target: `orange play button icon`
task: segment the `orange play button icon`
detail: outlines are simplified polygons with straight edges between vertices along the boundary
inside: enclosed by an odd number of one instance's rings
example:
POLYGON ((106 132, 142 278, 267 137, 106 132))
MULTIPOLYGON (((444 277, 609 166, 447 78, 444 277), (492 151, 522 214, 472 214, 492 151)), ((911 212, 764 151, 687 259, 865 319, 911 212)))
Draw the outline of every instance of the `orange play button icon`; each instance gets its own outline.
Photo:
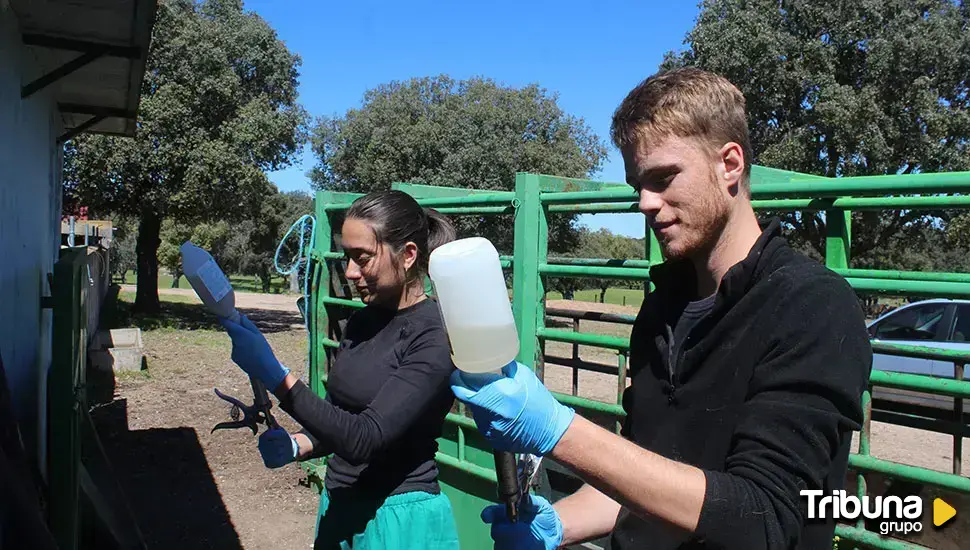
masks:
POLYGON ((935 498, 933 502, 933 520, 934 526, 939 527, 951 520, 956 514, 956 510, 946 502, 939 498, 935 498))

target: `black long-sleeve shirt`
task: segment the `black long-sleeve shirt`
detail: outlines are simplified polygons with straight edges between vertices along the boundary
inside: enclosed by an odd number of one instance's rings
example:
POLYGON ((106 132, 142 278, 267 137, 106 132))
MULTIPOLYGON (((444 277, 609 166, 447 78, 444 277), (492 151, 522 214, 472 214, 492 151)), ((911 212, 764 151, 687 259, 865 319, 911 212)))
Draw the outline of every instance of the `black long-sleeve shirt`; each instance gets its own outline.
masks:
POLYGON ((405 309, 394 311, 371 306, 358 311, 349 320, 329 375, 326 399, 319 398, 304 384, 298 383, 281 399, 280 406, 301 425, 313 444, 315 457, 334 454, 328 461, 325 485, 329 490, 352 487, 368 494, 383 496, 417 490, 435 493, 439 491, 435 456, 444 418, 452 405, 454 397, 449 386, 449 376, 454 368, 448 340, 436 302, 428 299, 405 309))
POLYGON ((707 487, 698 526, 690 536, 622 510, 612 537, 612 549, 632 548, 832 549, 834 520, 807 520, 807 499, 799 494, 801 489, 821 489, 827 494, 844 487, 851 435, 862 423, 861 396, 870 375, 872 353, 861 308, 851 287, 838 275, 791 249, 780 235, 777 220, 770 222, 746 259, 727 271, 709 312, 686 333, 678 356, 670 357, 678 317, 695 293, 689 282, 696 280, 689 263, 660 264, 650 274, 658 289, 645 300, 631 335, 631 384, 624 396, 624 435, 639 445, 668 458, 697 467, 705 473, 707 487))

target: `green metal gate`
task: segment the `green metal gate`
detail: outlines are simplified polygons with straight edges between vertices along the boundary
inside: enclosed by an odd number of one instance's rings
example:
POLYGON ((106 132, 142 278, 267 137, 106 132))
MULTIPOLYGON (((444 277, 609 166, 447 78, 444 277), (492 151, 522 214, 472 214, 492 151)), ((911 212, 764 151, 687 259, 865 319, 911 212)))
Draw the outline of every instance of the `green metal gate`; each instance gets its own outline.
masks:
MULTIPOLYGON (((620 260, 605 258, 557 258, 548 256, 548 215, 556 213, 637 213, 637 197, 628 185, 525 173, 516 174, 514 191, 487 191, 403 184, 393 185, 417 198, 420 204, 450 215, 511 216, 514 221, 514 249, 512 257, 502 256, 503 268, 512 270, 513 309, 520 339, 519 361, 531 367, 543 378, 546 361, 574 368, 571 394, 555 393, 556 397, 593 421, 618 431, 624 414, 620 402, 626 381, 629 341, 625 338, 579 332, 579 319, 632 325, 632 316, 577 313, 545 309, 546 277, 590 277, 641 280, 649 290, 648 267, 662 261, 658 243, 649 228, 643 260, 620 260), (611 403, 578 397, 578 371, 591 370, 617 375, 616 398, 611 403), (593 365, 578 359, 579 344, 616 351, 616 368, 593 365), (573 358, 553 357, 544 353, 546 341, 573 344, 573 358), (546 327, 546 319, 551 316, 572 318, 574 331, 546 327)), ((866 495, 866 476, 869 472, 970 495, 970 479, 961 475, 962 437, 967 429, 962 400, 970 396, 970 381, 962 381, 963 365, 970 360, 970 354, 941 349, 874 342, 874 352, 911 357, 932 358, 955 363, 955 380, 918 375, 874 371, 862 400, 866 416, 857 451, 850 456, 850 467, 858 482, 858 496, 866 495), (920 411, 886 411, 880 420, 953 434, 954 464, 951 474, 880 460, 869 455, 870 421, 873 415, 871 389, 875 386, 916 391, 955 398, 952 416, 929 416, 920 411)), ((970 172, 868 177, 826 178, 754 166, 751 177, 754 208, 760 211, 825 211, 827 233, 825 263, 859 291, 907 296, 970 297, 970 274, 909 272, 850 269, 852 210, 970 208, 970 172)), ((320 191, 316 197, 317 234, 312 254, 311 301, 308 313, 311 331, 310 383, 314 391, 323 396, 333 351, 343 330, 340 321, 363 303, 353 300, 338 264, 343 258, 333 238, 340 215, 359 194, 320 191)), ((482 508, 495 500, 496 488, 491 451, 459 403, 448 417, 438 454, 442 483, 454 506, 463 549, 492 548, 487 526, 478 518, 482 508)), ((836 532, 841 541, 872 548, 923 548, 867 530, 861 520, 855 525, 839 525, 836 532)))

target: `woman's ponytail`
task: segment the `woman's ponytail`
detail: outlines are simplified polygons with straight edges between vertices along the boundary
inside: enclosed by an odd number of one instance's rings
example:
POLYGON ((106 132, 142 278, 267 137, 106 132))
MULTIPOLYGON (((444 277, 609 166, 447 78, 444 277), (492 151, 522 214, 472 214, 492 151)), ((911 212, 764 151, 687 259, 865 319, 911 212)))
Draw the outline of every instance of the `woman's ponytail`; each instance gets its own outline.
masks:
POLYGON ((457 238, 457 233, 455 227, 447 217, 433 209, 427 208, 425 210, 428 220, 428 231, 427 250, 428 254, 436 248, 457 238))

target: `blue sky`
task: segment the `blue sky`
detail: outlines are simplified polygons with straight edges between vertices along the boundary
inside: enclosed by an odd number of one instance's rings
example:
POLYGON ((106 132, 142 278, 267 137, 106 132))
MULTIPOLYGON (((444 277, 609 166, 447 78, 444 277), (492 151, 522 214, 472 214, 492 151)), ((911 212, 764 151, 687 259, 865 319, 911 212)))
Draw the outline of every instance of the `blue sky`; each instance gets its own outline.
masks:
MULTIPOLYGON (((457 79, 483 75, 511 87, 535 83, 559 94, 559 105, 568 113, 583 118, 598 136, 608 142, 609 119, 618 102, 641 80, 656 71, 665 51, 683 48, 683 38, 693 25, 698 10, 692 1, 645 2, 591 1, 526 2, 497 1, 474 3, 453 1, 351 2, 248 0, 244 5, 266 19, 290 49, 302 57, 299 100, 314 117, 322 115, 339 116, 351 108, 358 107, 365 91, 384 82, 445 73, 457 79)), ((636 237, 644 236, 643 218, 639 214, 582 216, 581 223, 636 237)), ((308 146, 298 165, 269 175, 281 190, 310 189, 306 173, 315 162, 308 146)), ((618 152, 609 145, 609 157, 595 180, 623 181, 623 166, 618 152)))

